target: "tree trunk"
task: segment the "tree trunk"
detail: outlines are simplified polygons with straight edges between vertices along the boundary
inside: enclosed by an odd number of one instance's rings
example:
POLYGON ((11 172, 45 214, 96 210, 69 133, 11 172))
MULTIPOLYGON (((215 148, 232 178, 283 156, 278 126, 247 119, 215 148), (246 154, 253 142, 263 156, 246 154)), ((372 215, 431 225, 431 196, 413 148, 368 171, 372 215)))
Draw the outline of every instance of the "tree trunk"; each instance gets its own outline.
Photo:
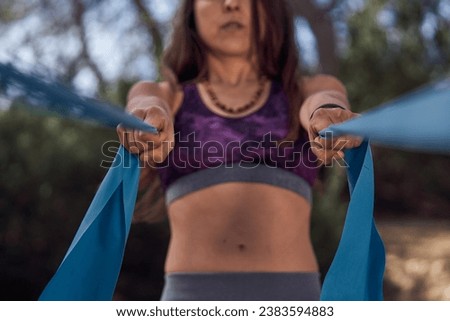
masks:
POLYGON ((327 74, 336 75, 338 71, 338 64, 336 40, 333 23, 329 15, 329 11, 335 6, 337 1, 332 1, 326 8, 318 7, 313 0, 289 0, 295 15, 303 17, 308 21, 313 32, 316 38, 320 65, 318 72, 327 73, 327 74))

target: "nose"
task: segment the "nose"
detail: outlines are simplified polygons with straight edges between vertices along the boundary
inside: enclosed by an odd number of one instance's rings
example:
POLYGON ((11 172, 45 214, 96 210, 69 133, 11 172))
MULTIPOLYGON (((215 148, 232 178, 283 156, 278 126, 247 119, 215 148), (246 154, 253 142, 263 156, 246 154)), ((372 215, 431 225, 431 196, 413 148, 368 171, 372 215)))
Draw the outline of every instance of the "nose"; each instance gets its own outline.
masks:
POLYGON ((234 11, 239 10, 240 6, 240 0, 225 0, 224 2, 224 6, 227 11, 234 11))

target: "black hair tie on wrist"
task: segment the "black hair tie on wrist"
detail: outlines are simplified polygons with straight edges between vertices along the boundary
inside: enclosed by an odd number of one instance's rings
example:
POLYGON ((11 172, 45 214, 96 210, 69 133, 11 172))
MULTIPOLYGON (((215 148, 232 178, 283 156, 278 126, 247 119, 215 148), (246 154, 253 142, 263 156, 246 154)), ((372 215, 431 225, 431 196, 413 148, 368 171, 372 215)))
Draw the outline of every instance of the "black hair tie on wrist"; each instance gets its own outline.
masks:
POLYGON ((325 109, 332 108, 337 108, 341 109, 346 110, 344 107, 336 104, 330 103, 326 103, 328 104, 324 104, 315 109, 310 116, 310 120, 311 120, 315 112, 320 109, 327 108, 325 109))

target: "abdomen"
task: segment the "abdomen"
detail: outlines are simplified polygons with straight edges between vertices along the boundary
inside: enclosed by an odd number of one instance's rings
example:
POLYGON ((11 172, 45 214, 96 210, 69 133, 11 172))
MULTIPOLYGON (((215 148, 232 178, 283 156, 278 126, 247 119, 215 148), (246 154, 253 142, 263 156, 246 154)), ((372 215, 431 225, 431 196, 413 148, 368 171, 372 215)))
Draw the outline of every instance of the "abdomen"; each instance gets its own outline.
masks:
POLYGON ((166 262, 166 272, 260 271, 317 271, 317 264, 310 240, 310 205, 303 197, 289 190, 265 184, 253 183, 238 183, 234 182, 216 185, 189 194, 171 203, 169 207, 169 215, 171 230, 171 240, 166 262))

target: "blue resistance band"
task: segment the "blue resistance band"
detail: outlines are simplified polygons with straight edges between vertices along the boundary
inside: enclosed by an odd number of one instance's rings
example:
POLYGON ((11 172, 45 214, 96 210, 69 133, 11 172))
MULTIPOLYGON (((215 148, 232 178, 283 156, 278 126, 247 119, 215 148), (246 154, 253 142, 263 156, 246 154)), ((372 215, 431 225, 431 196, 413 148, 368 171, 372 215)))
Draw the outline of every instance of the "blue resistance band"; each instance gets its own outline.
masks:
POLYGON ((360 147, 345 151, 345 159, 348 165, 347 174, 351 197, 347 212, 343 230, 336 254, 324 280, 321 293, 321 300, 351 301, 368 300, 383 300, 383 279, 385 267, 385 252, 383 243, 375 225, 373 216, 374 198, 374 182, 372 157, 369 144, 365 141, 360 147))
POLYGON ((367 139, 373 144, 388 147, 416 151, 446 154, 450 154, 450 77, 427 86, 366 112, 361 116, 340 124, 331 126, 321 133, 326 136, 331 134, 336 136, 345 135, 361 136, 367 139))
POLYGON ((121 108, 79 95, 60 83, 54 81, 50 82, 44 80, 45 78, 38 75, 25 74, 10 64, 0 63, 0 87, 6 96, 13 96, 13 98, 20 98, 24 100, 35 109, 44 112, 56 113, 60 116, 73 119, 88 121, 110 127, 115 127, 120 124, 127 128, 138 129, 156 134, 158 129, 127 113, 121 108))
MULTIPOLYGON (((370 149, 367 142, 357 149, 347 150, 345 154, 345 160, 349 166, 347 173, 351 197, 341 238, 336 254, 324 281, 320 300, 383 300, 382 288, 385 265, 385 252, 383 244, 375 225, 373 217, 374 193, 373 165, 370 149)), ((323 137, 332 136, 351 135, 360 136, 376 144, 391 147, 412 150, 446 154, 450 153, 450 126, 449 122, 450 108, 450 79, 446 79, 425 87, 372 110, 359 117, 340 124, 331 126, 320 133, 323 137)))
POLYGON ((39 299, 52 301, 61 300, 65 301, 86 300, 111 300, 113 295, 122 263, 126 243, 130 228, 136 200, 140 173, 139 162, 136 156, 130 154, 121 146, 114 161, 98 190, 81 224, 69 249, 57 271, 42 293, 39 299))

